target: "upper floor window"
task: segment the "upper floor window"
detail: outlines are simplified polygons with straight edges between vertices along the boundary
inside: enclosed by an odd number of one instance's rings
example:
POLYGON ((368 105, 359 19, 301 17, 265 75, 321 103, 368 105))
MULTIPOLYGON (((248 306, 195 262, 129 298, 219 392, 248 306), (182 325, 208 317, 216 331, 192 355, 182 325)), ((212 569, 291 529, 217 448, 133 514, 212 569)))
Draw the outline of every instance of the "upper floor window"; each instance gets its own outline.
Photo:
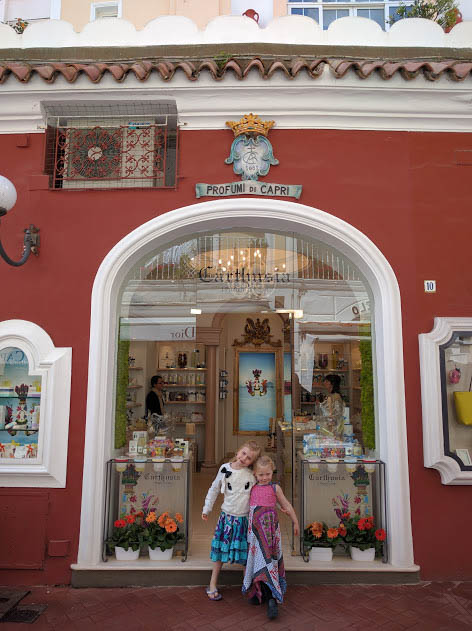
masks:
POLYGON ((93 21, 100 18, 115 17, 122 18, 122 5, 121 0, 114 0, 116 1, 93 2, 91 5, 91 9, 90 20, 93 21))
POLYGON ((354 16, 368 18, 378 23, 383 30, 389 30, 389 19, 395 15, 398 8, 403 4, 407 6, 413 4, 413 1, 400 2, 400 0, 288 0, 289 4, 288 10, 289 14, 294 14, 303 15, 313 18, 325 31, 333 21, 341 17, 354 16))
POLYGON ((50 187, 57 189, 155 188, 175 187, 176 182, 177 144, 177 110, 174 102, 120 102, 43 103, 47 124, 46 155, 45 170, 50 176, 50 187))

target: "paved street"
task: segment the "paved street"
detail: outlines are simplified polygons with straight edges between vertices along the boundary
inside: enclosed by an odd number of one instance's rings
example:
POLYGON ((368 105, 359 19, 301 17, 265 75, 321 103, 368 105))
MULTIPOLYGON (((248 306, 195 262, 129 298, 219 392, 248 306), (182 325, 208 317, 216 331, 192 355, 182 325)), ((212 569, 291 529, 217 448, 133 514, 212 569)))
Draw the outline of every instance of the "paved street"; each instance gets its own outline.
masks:
POLYGON ((472 627, 472 583, 422 583, 418 585, 393 586, 356 585, 291 586, 277 620, 267 620, 265 609, 249 605, 236 587, 222 587, 223 601, 209 602, 202 587, 127 588, 77 589, 66 587, 36 587, 21 601, 21 605, 47 604, 47 608, 33 624, 15 623, 1 623, 0 631, 88 630, 117 631, 189 631, 193 630, 216 631, 316 631, 363 630, 401 631, 408 629, 431 631, 470 631, 472 627))

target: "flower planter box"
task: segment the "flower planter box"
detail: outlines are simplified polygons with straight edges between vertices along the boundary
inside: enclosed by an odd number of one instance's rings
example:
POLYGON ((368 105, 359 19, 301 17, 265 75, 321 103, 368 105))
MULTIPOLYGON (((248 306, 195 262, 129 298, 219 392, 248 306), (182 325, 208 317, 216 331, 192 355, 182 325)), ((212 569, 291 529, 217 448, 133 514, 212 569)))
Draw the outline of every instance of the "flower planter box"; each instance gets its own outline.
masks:
POLYGON ((171 560, 173 553, 173 548, 170 548, 163 551, 157 546, 154 550, 149 547, 149 556, 150 560, 156 561, 160 561, 171 560))
POLYGON ((333 549, 330 547, 312 547, 309 554, 309 561, 332 561, 333 555, 333 549))
POLYGON ((355 561, 374 561, 375 557, 375 548, 373 547, 365 550, 361 550, 353 546, 352 546, 350 551, 351 555, 351 559, 355 561))
POLYGON ((115 556, 117 560, 122 561, 133 561, 139 559, 140 550, 133 551, 130 546, 127 551, 123 548, 115 545, 115 556))

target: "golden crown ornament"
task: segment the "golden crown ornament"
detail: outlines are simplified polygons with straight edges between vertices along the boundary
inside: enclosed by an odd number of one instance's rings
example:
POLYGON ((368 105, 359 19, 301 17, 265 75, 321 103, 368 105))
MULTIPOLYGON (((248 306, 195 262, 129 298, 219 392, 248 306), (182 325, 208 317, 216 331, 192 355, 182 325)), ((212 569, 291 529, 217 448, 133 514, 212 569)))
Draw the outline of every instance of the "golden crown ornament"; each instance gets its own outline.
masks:
POLYGON ((249 134, 262 135, 267 137, 268 133, 275 123, 274 121, 262 121, 259 116, 251 113, 245 115, 238 121, 227 121, 226 125, 232 129, 235 137, 237 137, 242 134, 249 134))

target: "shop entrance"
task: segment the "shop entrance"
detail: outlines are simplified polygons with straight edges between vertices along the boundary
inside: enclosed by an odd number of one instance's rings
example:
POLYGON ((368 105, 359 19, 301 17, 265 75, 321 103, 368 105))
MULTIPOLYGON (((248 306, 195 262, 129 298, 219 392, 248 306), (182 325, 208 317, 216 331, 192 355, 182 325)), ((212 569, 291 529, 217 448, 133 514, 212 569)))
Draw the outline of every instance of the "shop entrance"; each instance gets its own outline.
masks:
MULTIPOLYGON (((251 230, 203 233, 177 241, 138 262, 124 288, 121 303, 114 442, 116 471, 111 478, 108 534, 116 519, 154 510, 156 515, 171 511, 183 515, 187 545, 176 544, 174 554, 205 561, 212 528, 200 519, 205 493, 219 467, 230 460, 246 441, 253 440, 275 462, 277 478, 287 496, 307 523, 324 521, 328 527, 339 527, 340 512, 376 517, 378 528, 385 526, 382 474, 377 456, 372 363, 371 302, 369 290, 355 266, 338 251, 318 241, 295 234, 251 230), (309 492, 302 498, 302 479, 309 492), (171 484, 173 474, 180 479, 171 484)), ((288 522, 284 540, 292 556, 307 556, 302 542, 293 537, 288 522)), ((219 515, 215 508, 210 525, 219 515)))
MULTIPOLYGON (((278 480, 303 521, 302 529, 315 519, 335 525, 347 494, 362 514, 373 514, 389 531, 389 562, 393 564, 397 528, 389 528, 389 509, 398 499, 399 485, 391 496, 388 474, 385 480, 379 460, 388 461, 388 442, 384 433, 386 420, 374 411, 385 408, 385 362, 378 363, 379 347, 385 350, 385 298, 366 274, 366 265, 354 251, 347 257, 345 244, 333 238, 308 238, 285 219, 268 232, 249 213, 235 214, 228 228, 228 218, 195 225, 190 239, 176 225, 172 239, 149 242, 129 258, 126 269, 116 276, 115 294, 117 309, 109 342, 115 349, 115 407, 108 415, 108 468, 99 511, 108 527, 120 516, 155 506, 158 514, 166 511, 183 513, 188 546, 176 545, 176 558, 184 556, 190 565, 207 563, 213 525, 200 520, 204 495, 220 464, 227 461, 247 439, 255 439, 276 464, 278 480), (152 418, 146 401, 152 377, 159 377, 162 414, 152 418), (134 482, 148 478, 169 481, 156 493, 134 482), (364 478, 360 481, 350 474, 360 471, 364 478)), ((286 560, 303 565, 304 546, 292 536, 289 524, 283 523, 286 560)), ((88 506, 82 516, 81 553, 95 549, 95 563, 108 563, 102 541, 91 545, 82 536, 92 521, 88 506)), ((306 216, 303 206, 282 203, 306 216)), ((220 203, 201 204, 212 213, 220 203)), ((310 234, 322 237, 319 227, 310 234)))

